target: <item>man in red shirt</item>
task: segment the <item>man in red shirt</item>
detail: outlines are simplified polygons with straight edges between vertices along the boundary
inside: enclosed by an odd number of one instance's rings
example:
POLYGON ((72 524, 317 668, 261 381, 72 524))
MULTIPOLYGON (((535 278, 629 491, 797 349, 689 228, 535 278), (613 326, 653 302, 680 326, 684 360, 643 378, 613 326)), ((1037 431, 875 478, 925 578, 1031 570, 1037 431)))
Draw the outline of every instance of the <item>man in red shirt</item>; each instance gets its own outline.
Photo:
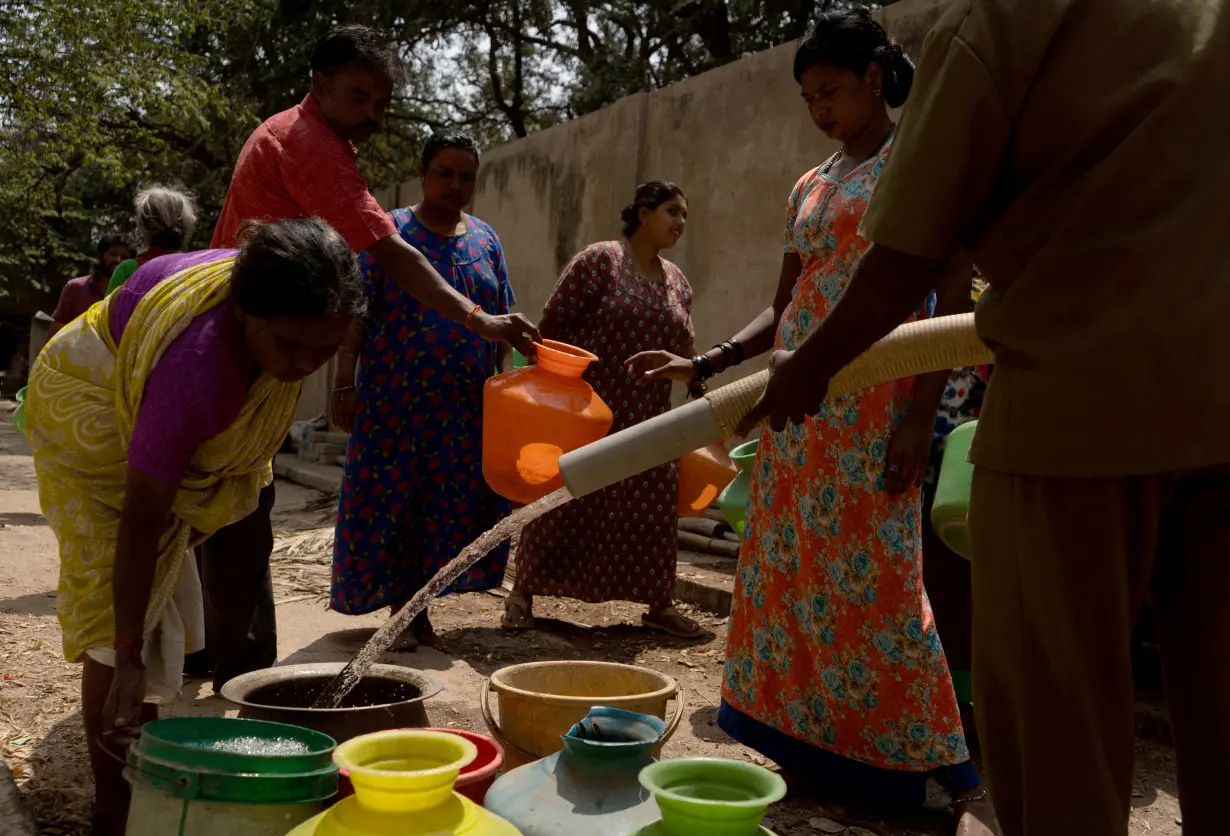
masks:
MULTIPOLYGON (((381 129, 394 89, 404 83, 404 68, 392 44, 373 29, 352 25, 336 28, 317 43, 311 62, 311 93, 297 106, 271 117, 253 132, 240 153, 211 245, 216 248, 235 247, 243 223, 310 216, 322 218, 346 240, 353 252, 368 252, 391 278, 422 303, 491 340, 509 342, 524 353, 532 353, 532 343, 540 337, 535 326, 522 314, 490 315, 453 288, 418 251, 401 239, 388 215, 373 198, 357 166, 355 146, 381 129)), ((211 662, 216 691, 233 676, 270 666, 276 661, 276 630, 269 565, 273 539, 270 513, 274 498, 272 485, 262 493, 258 509, 247 518, 212 535, 198 553, 205 596, 207 658, 191 659, 188 670, 200 673, 211 662)))
POLYGON ((392 44, 377 32, 364 26, 352 25, 335 28, 318 43, 312 57, 312 91, 299 105, 270 118, 252 133, 240 154, 211 245, 216 248, 233 247, 242 224, 249 220, 269 221, 306 216, 321 217, 341 235, 355 253, 367 251, 392 279, 423 304, 468 327, 488 339, 509 342, 524 353, 532 350, 532 341, 539 336, 533 324, 522 314, 490 315, 477 307, 435 271, 426 258, 398 236, 391 220, 370 193, 356 164, 357 150, 354 143, 363 142, 380 130, 395 88, 404 82, 404 68, 392 44))

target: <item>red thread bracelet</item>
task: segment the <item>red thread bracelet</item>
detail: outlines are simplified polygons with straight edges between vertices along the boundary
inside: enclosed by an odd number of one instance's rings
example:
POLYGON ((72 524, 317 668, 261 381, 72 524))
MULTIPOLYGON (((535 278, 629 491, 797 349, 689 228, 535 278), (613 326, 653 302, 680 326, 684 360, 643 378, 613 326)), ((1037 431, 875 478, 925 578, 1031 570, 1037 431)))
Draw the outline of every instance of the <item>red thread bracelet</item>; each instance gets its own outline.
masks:
POLYGON ((476 304, 466 317, 465 324, 468 329, 471 325, 472 321, 475 316, 482 308, 481 304, 476 304))

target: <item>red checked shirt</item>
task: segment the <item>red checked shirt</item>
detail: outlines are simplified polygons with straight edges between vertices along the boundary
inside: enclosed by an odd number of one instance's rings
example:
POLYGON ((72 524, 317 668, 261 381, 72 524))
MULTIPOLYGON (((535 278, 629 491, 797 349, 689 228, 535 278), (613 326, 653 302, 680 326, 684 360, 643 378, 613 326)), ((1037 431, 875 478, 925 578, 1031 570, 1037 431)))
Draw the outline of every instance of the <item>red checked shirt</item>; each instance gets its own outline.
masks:
POLYGON ((238 246, 236 236, 244 220, 270 221, 318 216, 333 227, 356 253, 397 232, 391 220, 370 193, 356 163, 357 151, 353 144, 337 136, 327 125, 317 102, 309 95, 297 106, 271 117, 252 133, 240 153, 211 245, 214 249, 238 246))

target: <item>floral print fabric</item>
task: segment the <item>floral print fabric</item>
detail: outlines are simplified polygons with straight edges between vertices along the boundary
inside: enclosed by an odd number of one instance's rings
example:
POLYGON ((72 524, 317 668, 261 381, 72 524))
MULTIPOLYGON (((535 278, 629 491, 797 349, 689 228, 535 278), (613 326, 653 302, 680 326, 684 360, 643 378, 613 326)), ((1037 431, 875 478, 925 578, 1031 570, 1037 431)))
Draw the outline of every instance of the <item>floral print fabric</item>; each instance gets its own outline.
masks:
MULTIPOLYGON (((941 462, 945 443, 952 431, 962 424, 978 419, 989 381, 992 367, 988 365, 977 365, 953 370, 941 399, 934 423, 931 452, 924 484, 924 505, 928 503, 928 497, 933 493, 941 462)), ((987 283, 975 275, 971 290, 971 310, 975 307, 987 283)))
MULTIPOLYGON (((524 528, 517 552, 518 587, 527 594, 562 596, 589 602, 624 600, 655 606, 669 605, 676 575, 678 475, 676 463, 669 463, 629 478, 550 512, 524 528)), ((584 376, 614 413, 613 433, 669 410, 672 383, 663 380, 637 384, 628 374, 623 362, 640 351, 663 350, 689 356, 694 338, 691 321, 692 290, 681 270, 670 262, 662 259, 663 281, 654 281, 639 275, 627 244, 615 241, 590 245, 567 266, 546 306, 540 329, 544 336, 583 348, 600 357, 584 376)))
MULTIPOLYGON (((497 364, 497 346, 417 302, 365 254, 360 260, 368 290, 369 306, 357 380, 357 422, 350 439, 337 516, 332 586, 332 609, 349 614, 361 614, 408 601, 444 563, 509 512, 509 504, 486 485, 481 469, 482 389, 497 364)), ((471 216, 462 235, 441 236, 425 228, 407 208, 390 213, 401 236, 424 255, 454 288, 492 315, 509 313, 513 298, 500 241, 490 226, 471 216)), ((475 565, 446 592, 487 590, 501 584, 509 547, 504 543, 475 565)))
MULTIPOLYGON (((918 490, 895 497, 884 491, 884 470, 891 434, 911 403, 913 380, 902 380, 830 399, 805 424, 763 433, 754 467, 743 543, 738 566, 723 688, 725 702, 757 721, 810 745, 880 768, 921 772, 969 760, 956 699, 922 579, 918 490)), ((801 178, 790 197, 786 249, 801 256, 803 269, 777 332, 776 349, 796 349, 839 300, 868 244, 858 234, 858 226, 890 148, 884 150, 839 182, 815 169, 801 178)))

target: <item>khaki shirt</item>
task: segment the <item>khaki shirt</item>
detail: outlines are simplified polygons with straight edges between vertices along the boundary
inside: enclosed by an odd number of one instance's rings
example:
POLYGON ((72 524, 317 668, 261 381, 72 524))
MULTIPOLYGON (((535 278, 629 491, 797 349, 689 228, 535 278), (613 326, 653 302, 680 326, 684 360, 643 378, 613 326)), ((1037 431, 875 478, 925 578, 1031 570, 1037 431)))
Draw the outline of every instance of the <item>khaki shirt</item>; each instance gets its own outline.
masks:
POLYGON ((991 285, 977 312, 979 335, 996 349, 996 367, 970 458, 981 467, 1025 475, 1107 477, 1181 470, 1230 460, 1230 0, 957 0, 928 36, 894 151, 865 216, 861 233, 873 242, 921 257, 942 258, 965 246, 991 285))

